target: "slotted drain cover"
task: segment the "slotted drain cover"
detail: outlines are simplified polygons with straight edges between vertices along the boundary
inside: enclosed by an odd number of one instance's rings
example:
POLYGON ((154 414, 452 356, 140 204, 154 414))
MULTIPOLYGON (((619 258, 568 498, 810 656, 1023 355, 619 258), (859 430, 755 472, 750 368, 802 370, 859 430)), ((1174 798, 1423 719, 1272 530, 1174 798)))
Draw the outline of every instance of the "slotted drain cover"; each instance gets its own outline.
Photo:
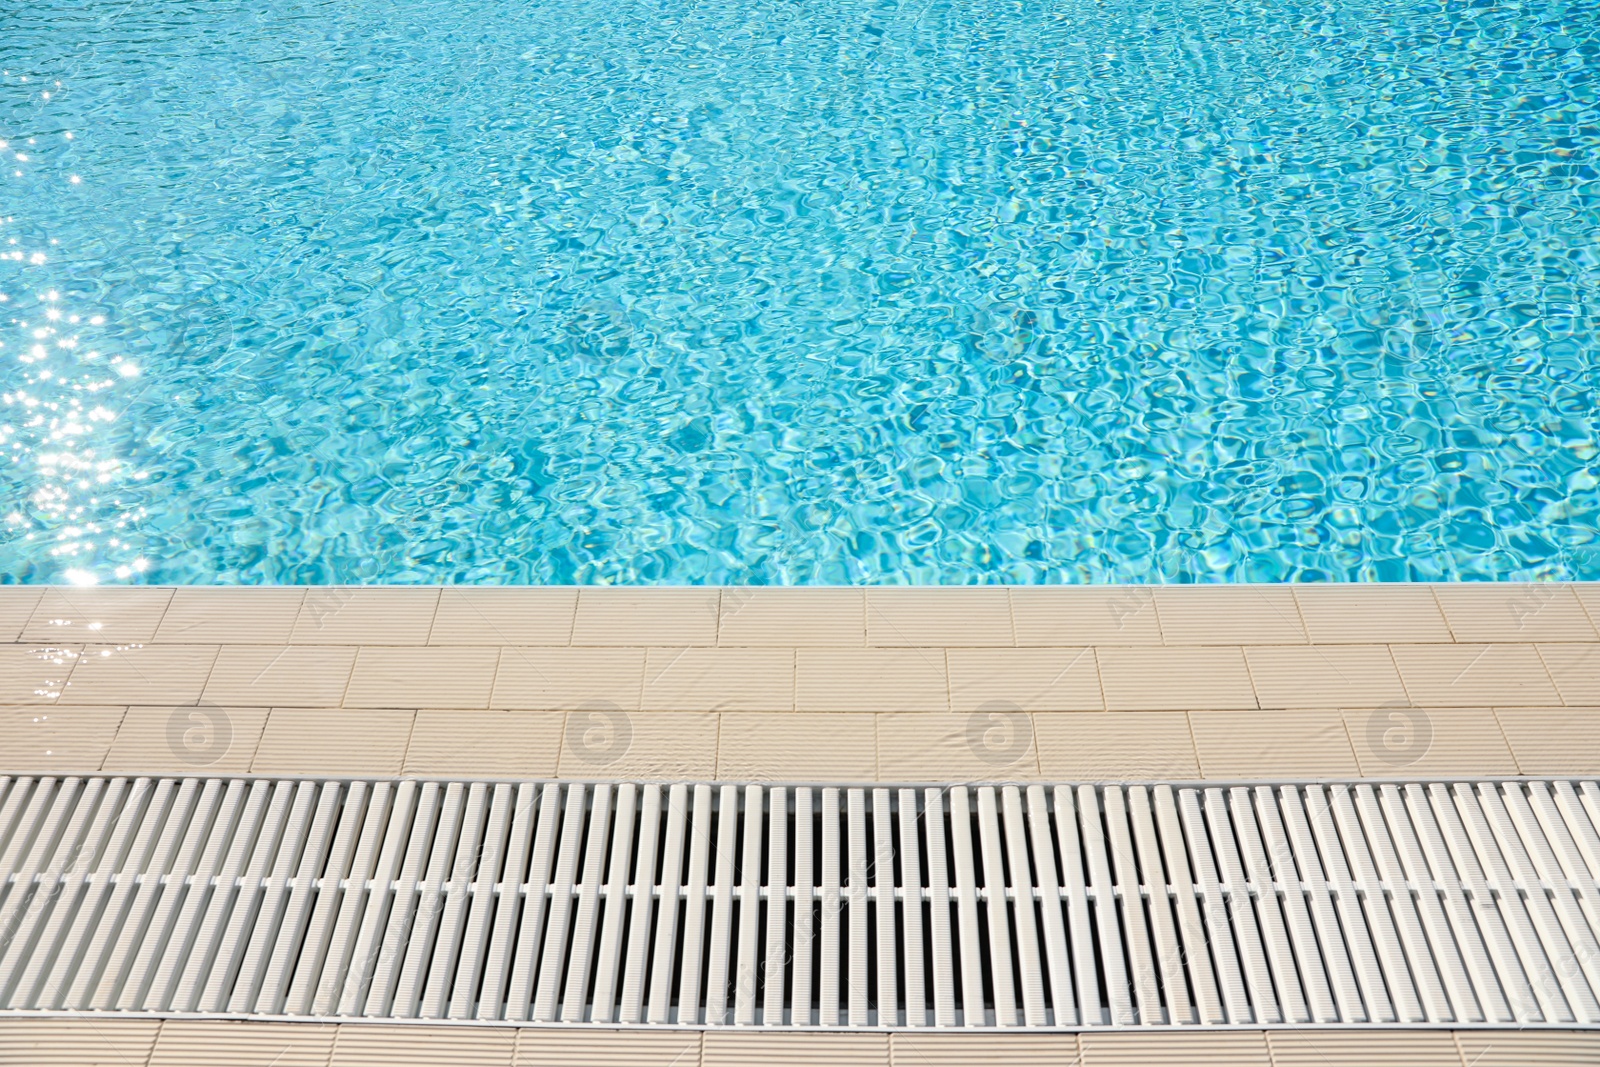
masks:
POLYGON ((893 787, 90 777, 0 777, 0 1010, 504 1021, 540 1024, 834 1027, 1207 1027, 1327 1024, 1596 1026, 1600 985, 1600 788, 1592 781, 1538 780, 1374 784, 893 787))

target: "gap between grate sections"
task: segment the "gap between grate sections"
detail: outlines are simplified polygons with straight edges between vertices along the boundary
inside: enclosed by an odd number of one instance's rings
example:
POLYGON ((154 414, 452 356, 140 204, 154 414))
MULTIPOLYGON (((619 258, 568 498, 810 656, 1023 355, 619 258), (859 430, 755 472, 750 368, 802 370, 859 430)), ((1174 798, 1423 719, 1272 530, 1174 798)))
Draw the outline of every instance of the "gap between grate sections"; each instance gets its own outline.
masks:
POLYGON ((1593 781, 1545 780, 1249 785, 858 786, 21 776, 0 779, 0 1012, 83 1012, 632 1026, 1124 1028, 1318 1026, 1600 1026, 1600 785, 1593 781))

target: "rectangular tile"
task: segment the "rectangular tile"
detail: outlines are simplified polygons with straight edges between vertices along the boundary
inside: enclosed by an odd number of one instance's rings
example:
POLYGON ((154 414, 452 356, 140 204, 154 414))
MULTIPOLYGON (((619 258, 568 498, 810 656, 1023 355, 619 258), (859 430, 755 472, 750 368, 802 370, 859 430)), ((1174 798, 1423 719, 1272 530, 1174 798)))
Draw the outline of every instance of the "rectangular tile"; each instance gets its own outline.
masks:
POLYGON ((511 1067, 516 1030, 509 1028, 409 1025, 376 1026, 345 1025, 340 1027, 328 1067, 395 1067, 402 1064, 430 1067, 511 1067))
POLYGON ((343 701, 356 656, 356 648, 332 646, 323 647, 226 645, 221 648, 204 690, 204 699, 212 703, 248 706, 339 706, 343 701))
POLYGON ((1578 708, 1545 707, 1541 708, 1496 708, 1495 714, 1515 757, 1520 773, 1530 775, 1557 774, 1600 774, 1600 707, 1578 708))
POLYGON ((1189 729, 1188 716, 1182 712, 1132 712, 1073 715, 1033 715, 1041 772, 1045 778, 1069 781, 1172 779, 1187 780, 1199 777, 1199 767, 1189 729))
POLYGON ((1463 1067, 1452 1033, 1444 1031, 1405 1031, 1392 1029, 1373 1031, 1342 1031, 1308 1028, 1297 1031, 1269 1031, 1267 1038, 1275 1067, 1440 1067, 1463 1067))
POLYGON ((720 608, 720 589, 703 587, 651 588, 617 587, 586 587, 579 590, 572 644, 578 646, 704 646, 717 644, 717 627, 720 608))
POLYGON ((891 1033, 891 1062, 894 1067, 976 1067, 981 1064, 1003 1064, 1007 1067, 1075 1067, 1079 1064, 1078 1035, 1070 1033, 994 1033, 922 1032, 907 1030, 891 1033))
POLYGON ((1452 636, 1429 585, 1359 583, 1297 584, 1292 591, 1313 644, 1425 643, 1449 643, 1452 636))
POLYGON ((794 668, 795 652, 791 649, 735 648, 651 648, 647 654, 642 705, 647 710, 726 711, 791 711, 795 702, 794 668))
POLYGON ((718 716, 713 713, 666 712, 631 713, 606 709, 590 709, 567 712, 558 767, 560 776, 567 779, 638 778, 649 780, 711 780, 716 775, 718 716))
POLYGON ((1011 647, 1015 644, 1007 588, 1001 587, 940 588, 874 588, 866 590, 868 646, 877 647, 1011 647))
POLYGON ((1363 775, 1386 777, 1401 775, 1492 775, 1517 773, 1517 764, 1492 711, 1487 708, 1463 709, 1429 709, 1391 706, 1374 709, 1345 710, 1344 717, 1363 775))
POLYGON ((749 1067, 759 1064, 769 1067, 817 1067, 824 1064, 830 1067, 889 1067, 889 1039, 887 1034, 811 1033, 782 1032, 758 1033, 711 1030, 704 1035, 702 1067, 749 1067))
POLYGON ((0 771, 42 771, 82 773, 100 770, 124 713, 124 707, 6 707, 0 708, 0 771))
POLYGON ((338 710, 331 709, 271 708, 251 769, 256 774, 396 775, 401 772, 415 713, 411 710, 385 709, 338 710))
POLYGON ((526 647, 503 649, 491 700, 493 707, 538 710, 562 710, 611 704, 629 711, 639 709, 646 655, 644 648, 552 648, 526 647))
POLYGON ((10 642, 18 640, 24 628, 28 623, 44 591, 42 587, 16 586, 0 586, 0 642, 10 642))
POLYGON ((248 774, 269 712, 264 707, 221 707, 203 704, 172 707, 132 707, 122 719, 104 763, 105 771, 228 774, 248 774))
POLYGON ((87 646, 77 662, 59 702, 77 704, 172 705, 199 701, 219 649, 215 646, 160 645, 87 646))
POLYGON ((1168 646, 1205 645, 1306 643, 1306 636, 1290 587, 1286 585, 1175 585, 1155 588, 1156 606, 1164 642, 1168 646))
POLYGON ((1441 583, 1432 587, 1457 642, 1523 642, 1600 641, 1599 636, 1571 586, 1555 583, 1441 583))
POLYGON ((1096 651, 1107 708, 1114 710, 1186 710, 1196 708, 1247 708, 1255 706, 1255 695, 1241 647, 1151 648, 1100 648, 1096 651))
POLYGON ((1018 711, 991 711, 968 714, 939 712, 923 713, 884 713, 876 716, 879 779, 885 781, 959 781, 1012 780, 1038 777, 1039 770, 1032 715, 1018 711))
POLYGON ((1277 710, 1269 711, 1196 711, 1188 716, 1203 775, 1208 778, 1326 777, 1357 775, 1360 771, 1341 715, 1334 710, 1277 710))
POLYGON ((53 1019, 11 1018, 0 1022, 0 1064, 37 1067, 143 1067, 150 1055, 162 1022, 152 1019, 53 1019))
POLYGON ((335 1025, 301 1022, 270 1022, 168 1019, 164 1021, 148 1067, 278 1067, 326 1067, 335 1040, 335 1025))
POLYGON ((504 711, 419 709, 410 736, 403 773, 418 775, 534 778, 553 777, 557 771, 565 715, 557 711, 504 711))
POLYGON ((1005 705, 1027 711, 1099 711, 1104 709, 1094 649, 1084 647, 1049 649, 949 649, 947 655, 953 711, 964 713, 987 707, 1005 705))
POLYGON ((516 1067, 688 1067, 699 1067, 701 1034, 695 1031, 668 1030, 563 1030, 544 1028, 527 1028, 519 1031, 515 1059, 516 1067))
POLYGON ((1600 643, 1569 643, 1565 644, 1543 644, 1536 646, 1540 657, 1563 702, 1572 706, 1600 705, 1600 643))
POLYGON ((1325 707, 1376 705, 1389 701, 1405 701, 1407 696, 1389 650, 1385 645, 1337 645, 1329 646, 1261 646, 1245 648, 1245 655, 1260 708, 1325 707))
POLYGON ((1018 587, 1010 590, 1017 646, 1023 647, 1093 645, 1158 645, 1162 642, 1153 586, 1067 587, 1018 587))
POLYGON ((290 640, 298 614, 305 598, 305 589, 293 587, 185 587, 175 590, 154 639, 162 643, 207 644, 284 644, 290 640))
POLYGON ((1144 1067, 1151 1064, 1180 1063, 1187 1067, 1202 1067, 1209 1064, 1218 1067, 1272 1067, 1264 1032, 1258 1031, 1206 1033, 1185 1032, 1105 1033, 1088 1032, 1082 1035, 1082 1067, 1144 1067))
POLYGON ((485 588, 445 588, 441 593, 429 641, 432 645, 505 646, 568 645, 572 634, 578 592, 574 587, 485 588))
POLYGON ((718 643, 725 647, 864 647, 866 628, 866 592, 859 588, 795 587, 775 588, 753 587, 728 587, 721 591, 718 643))
POLYGON ((1600 1062, 1600 1033, 1563 1031, 1456 1031, 1456 1037, 1462 1052, 1464 1067, 1591 1067, 1600 1062))
POLYGON ((1392 650, 1412 704, 1428 707, 1464 707, 1514 705, 1534 706, 1560 704, 1560 699, 1533 645, 1490 644, 1486 645, 1393 645, 1392 650))
POLYGON ((349 707, 448 706, 467 708, 488 706, 501 649, 464 647, 433 648, 362 647, 359 651, 344 702, 349 707))
POLYGON ((829 780, 862 781, 877 777, 874 716, 860 713, 798 713, 779 715, 755 713, 726 713, 721 716, 717 776, 724 780, 829 780))
POLYGON ((53 704, 60 696, 81 654, 82 645, 32 645, 0 646, 0 704, 9 705, 34 704, 53 704))
POLYGON ((23 641, 66 642, 130 642, 147 641, 153 637, 172 596, 172 589, 150 587, 48 587, 44 592, 22 634, 23 641))
POLYGON ((308 589, 297 617, 290 642, 296 644, 368 645, 423 645, 428 641, 440 593, 436 587, 380 587, 315 587, 308 589))
POLYGON ((944 711, 950 708, 944 649, 917 649, 829 650, 801 648, 797 653, 796 682, 796 709, 803 711, 944 711))

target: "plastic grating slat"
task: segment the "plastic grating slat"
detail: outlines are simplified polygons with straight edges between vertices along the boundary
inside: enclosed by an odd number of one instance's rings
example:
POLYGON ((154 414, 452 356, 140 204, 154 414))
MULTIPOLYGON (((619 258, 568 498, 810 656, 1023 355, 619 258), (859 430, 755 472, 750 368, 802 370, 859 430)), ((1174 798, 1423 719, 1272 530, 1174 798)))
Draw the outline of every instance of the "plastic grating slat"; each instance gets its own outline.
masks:
POLYGON ((1587 780, 1420 781, 1395 783, 865 786, 184 778, 85 775, 0 778, 0 1013, 412 1020, 504 1025, 825 1029, 995 1028, 1040 1030, 1503 1026, 1600 1029, 1600 784, 1587 780))

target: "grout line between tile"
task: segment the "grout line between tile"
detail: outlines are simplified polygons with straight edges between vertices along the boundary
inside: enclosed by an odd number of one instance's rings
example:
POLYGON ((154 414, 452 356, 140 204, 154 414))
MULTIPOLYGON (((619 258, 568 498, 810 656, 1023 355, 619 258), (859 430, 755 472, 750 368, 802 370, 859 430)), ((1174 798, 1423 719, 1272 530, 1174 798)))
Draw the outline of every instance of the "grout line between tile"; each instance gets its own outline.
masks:
POLYGON ((1535 642, 1532 646, 1536 656, 1563 707, 1570 707, 1562 689, 1556 681, 1555 674, 1543 656, 1542 649, 1535 642))
POLYGON ((1459 643, 1448 613, 1444 609, 1443 602, 1438 598, 1437 591, 1429 584, 1428 592, 1446 625, 1452 643, 1459 643))

